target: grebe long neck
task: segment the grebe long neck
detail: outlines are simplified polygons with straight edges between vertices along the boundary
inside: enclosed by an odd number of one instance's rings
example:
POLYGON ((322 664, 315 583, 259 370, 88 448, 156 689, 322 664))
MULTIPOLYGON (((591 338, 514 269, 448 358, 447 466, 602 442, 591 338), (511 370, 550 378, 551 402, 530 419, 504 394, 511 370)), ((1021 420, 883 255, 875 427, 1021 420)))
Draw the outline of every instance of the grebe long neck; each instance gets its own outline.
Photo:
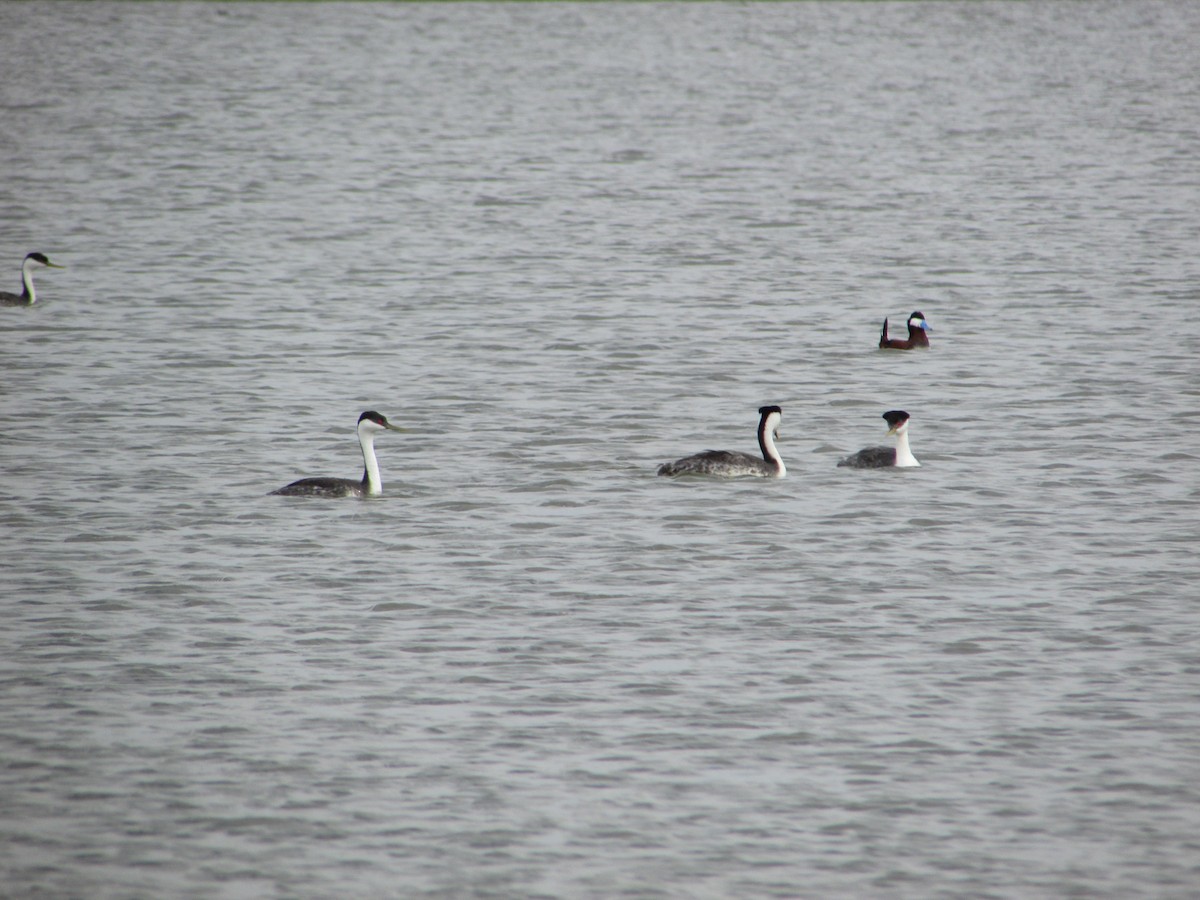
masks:
POLYGON ((22 298, 31 305, 36 302, 36 295, 33 277, 33 269, 36 264, 35 260, 27 257, 22 264, 22 283, 23 287, 22 298))
POLYGON ((907 424, 897 432, 896 439, 896 461, 895 465, 898 467, 918 467, 920 464, 913 455, 910 448, 909 443, 907 424))
POLYGON ((360 422, 358 431, 365 469, 362 483, 364 494, 371 496, 379 496, 382 492, 382 486, 380 470, 374 449, 374 433, 360 422))
POLYGON ((763 415, 760 421, 758 432, 758 439, 761 451, 765 460, 775 466, 779 477, 783 477, 786 473, 786 467, 775 445, 775 433, 781 418, 777 412, 771 412, 763 415))

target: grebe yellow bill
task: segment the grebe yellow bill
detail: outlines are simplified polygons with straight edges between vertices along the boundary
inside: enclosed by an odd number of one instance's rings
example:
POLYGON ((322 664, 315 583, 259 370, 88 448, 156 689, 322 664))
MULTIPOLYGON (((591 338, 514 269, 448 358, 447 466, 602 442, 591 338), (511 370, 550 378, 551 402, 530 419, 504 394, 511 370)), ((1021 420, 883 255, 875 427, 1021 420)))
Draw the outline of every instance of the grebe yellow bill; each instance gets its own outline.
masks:
POLYGON ((357 433, 364 460, 364 474, 361 481, 327 477, 304 478, 272 492, 272 495, 318 497, 360 497, 377 496, 383 493, 379 467, 374 450, 374 437, 385 430, 400 431, 404 429, 391 424, 383 415, 375 411, 364 411, 358 419, 357 433))
POLYGON ((66 268, 50 261, 43 253, 34 251, 28 254, 25 258, 22 265, 22 293, 18 295, 10 292, 0 292, 0 305, 7 306, 24 306, 33 305, 36 301, 36 293, 33 276, 34 270, 39 267, 58 268, 66 268))
POLYGON ((710 450, 664 464, 656 471, 659 476, 764 477, 785 477, 786 469, 774 443, 778 438, 782 412, 780 406, 764 406, 759 409, 758 441, 762 454, 761 458, 737 451, 710 450))
POLYGON ((892 410, 881 415, 889 425, 888 436, 896 436, 896 447, 872 447, 864 449, 839 461, 837 466, 856 468, 915 467, 920 465, 910 450, 908 437, 909 415, 906 411, 892 410))
POLYGON ((928 348, 930 344, 927 334, 931 329, 922 312, 914 311, 907 320, 908 339, 889 338, 888 331, 888 318, 884 320, 878 345, 880 349, 894 349, 905 350, 919 348, 928 348))

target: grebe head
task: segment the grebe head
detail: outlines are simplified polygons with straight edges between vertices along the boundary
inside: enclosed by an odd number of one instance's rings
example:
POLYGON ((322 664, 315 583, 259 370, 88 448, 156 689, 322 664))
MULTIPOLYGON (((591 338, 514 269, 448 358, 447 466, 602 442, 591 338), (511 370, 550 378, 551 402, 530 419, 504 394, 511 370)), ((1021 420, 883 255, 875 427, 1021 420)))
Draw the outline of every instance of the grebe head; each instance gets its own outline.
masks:
POLYGON ((358 423, 358 428, 361 434, 373 434, 378 433, 384 430, 403 431, 403 429, 390 423, 381 413, 374 411, 365 411, 360 416, 358 423))
POLYGON ((65 268, 64 266, 51 262, 43 253, 35 251, 27 254, 26 259, 27 261, 31 260, 47 267, 54 268, 65 268))
POLYGON ((889 426, 888 436, 896 435, 898 436, 906 433, 910 417, 907 412, 898 410, 891 410, 881 415, 886 420, 889 426))
POLYGON ((778 440, 782 413, 782 407, 775 405, 759 407, 759 411, 764 426, 764 430, 768 431, 773 435, 774 439, 778 440))

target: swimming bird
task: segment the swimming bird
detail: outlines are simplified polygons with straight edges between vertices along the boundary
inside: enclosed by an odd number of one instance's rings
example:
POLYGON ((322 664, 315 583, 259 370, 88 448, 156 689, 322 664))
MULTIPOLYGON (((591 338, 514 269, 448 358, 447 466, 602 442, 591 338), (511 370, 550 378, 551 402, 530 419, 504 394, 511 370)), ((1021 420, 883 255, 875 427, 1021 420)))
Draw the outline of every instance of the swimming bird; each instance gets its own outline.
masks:
POLYGON ((908 339, 888 338, 888 319, 885 318, 882 328, 879 343, 879 349, 895 349, 904 350, 918 348, 926 348, 930 346, 927 332, 932 330, 922 312, 914 311, 907 320, 908 339))
POLYGON ((364 411, 358 419, 357 433, 364 460, 365 470, 361 481, 340 478, 320 477, 303 478, 272 492, 272 495, 334 497, 358 497, 377 496, 383 493, 379 467, 374 450, 374 437, 384 430, 403 431, 397 426, 393 425, 381 414, 375 411, 364 411))
POLYGON ((786 469, 774 443, 778 438, 782 412, 780 406, 764 406, 759 409, 758 439, 762 458, 735 451, 710 450, 664 464, 657 471, 658 476, 673 476, 696 475, 722 477, 756 476, 761 477, 785 477, 786 469))
POLYGON ((920 465, 910 450, 908 436, 909 415, 906 411, 892 410, 881 415, 889 425, 888 436, 896 436, 896 447, 877 446, 864 449, 839 461, 838 467, 867 468, 900 467, 916 467, 920 465))
POLYGON ((28 254, 23 261, 22 270, 22 293, 18 295, 10 292, 0 292, 0 305, 7 306, 33 305, 36 301, 36 295, 33 277, 33 271, 38 266, 54 268, 63 268, 65 267, 51 262, 43 253, 34 251, 28 254))

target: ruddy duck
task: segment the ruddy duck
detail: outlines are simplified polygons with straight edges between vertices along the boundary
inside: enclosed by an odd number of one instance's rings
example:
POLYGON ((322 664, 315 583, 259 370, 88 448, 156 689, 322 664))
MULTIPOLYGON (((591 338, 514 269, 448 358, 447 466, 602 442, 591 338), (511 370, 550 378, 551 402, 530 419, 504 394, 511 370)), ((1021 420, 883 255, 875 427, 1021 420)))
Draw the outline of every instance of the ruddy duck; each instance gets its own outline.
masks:
POLYGON ((927 333, 931 328, 920 311, 914 311, 907 320, 908 339, 889 338, 888 331, 888 318, 884 320, 879 341, 879 348, 905 350, 917 348, 928 348, 930 345, 927 333))

